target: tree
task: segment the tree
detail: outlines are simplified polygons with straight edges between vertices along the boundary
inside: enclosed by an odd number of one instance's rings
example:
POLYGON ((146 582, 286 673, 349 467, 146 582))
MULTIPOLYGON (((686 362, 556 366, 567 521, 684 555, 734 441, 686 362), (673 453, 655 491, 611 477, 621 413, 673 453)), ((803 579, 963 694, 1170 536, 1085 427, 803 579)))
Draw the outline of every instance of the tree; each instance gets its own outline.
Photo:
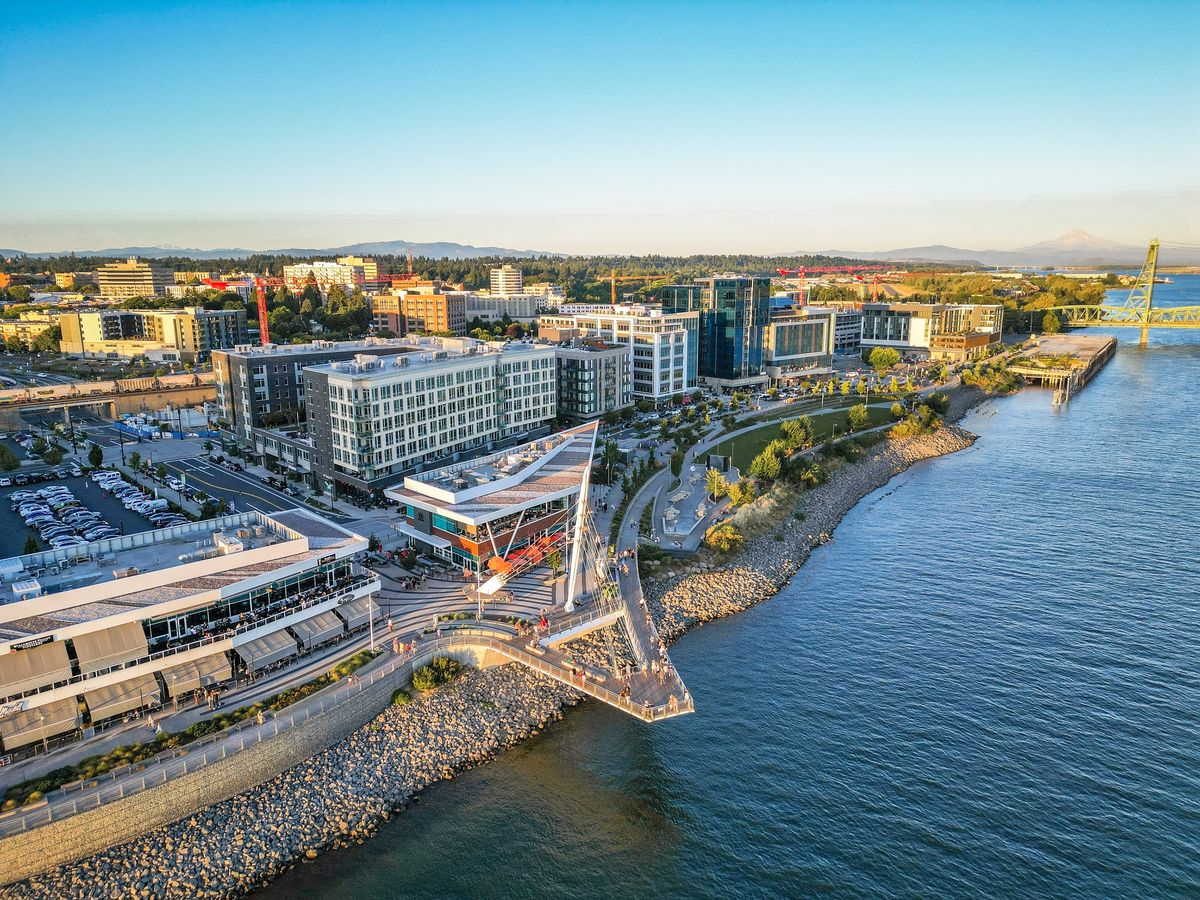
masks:
POLYGON ((38 552, 40 549, 39 543, 37 539, 33 534, 28 534, 25 540, 23 554, 30 554, 38 552))
POLYGON ((904 418, 905 414, 904 407, 898 402, 894 402, 890 408, 890 414, 893 421, 899 421, 904 418))
POLYGON ((603 445, 601 455, 601 463, 607 473, 607 483, 611 484, 614 467, 621 461, 621 452, 619 447, 614 440, 606 440, 603 445))
POLYGON ((31 349, 36 352, 58 352, 61 339, 61 330, 59 326, 54 326, 45 330, 34 339, 31 345, 31 349))
POLYGON ((753 460, 749 472, 754 476, 766 481, 772 481, 779 477, 781 469, 779 458, 771 448, 767 447, 753 460))
POLYGON ((681 475, 683 465, 686 455, 686 449, 678 448, 670 455, 670 468, 673 476, 677 478, 681 475))
POLYGON ((780 438, 789 451, 808 448, 813 444, 814 430, 812 419, 808 416, 802 416, 796 419, 783 422, 780 428, 780 438))
POLYGON ((368 541, 368 552, 377 553, 382 550, 382 543, 379 537, 375 534, 371 534, 368 541))
POLYGON ((6 445, 0 444, 0 470, 11 471, 19 468, 20 462, 10 448, 6 445))
POLYGON ((561 550, 556 548, 550 551, 546 557, 546 562, 554 575, 560 574, 563 568, 564 558, 561 550))
POLYGON ((777 387, 772 386, 766 391, 768 399, 773 400, 778 399, 779 391, 777 387))
POLYGON ((870 351, 867 360, 868 364, 878 372, 882 372, 897 364, 900 359, 900 354, 896 349, 885 347, 876 347, 870 351))
POLYGON ((707 470, 705 482, 706 491, 711 499, 715 500, 725 496, 728 492, 729 486, 728 481, 724 475, 716 469, 711 468, 707 470))
POLYGON ((1045 334, 1058 334, 1062 329, 1062 323, 1060 318, 1052 311, 1048 311, 1043 318, 1042 329, 1045 334))
POLYGON ((42 455, 42 460, 50 465, 57 465, 62 462, 65 454, 62 448, 56 445, 51 445, 42 455))
POLYGON ((103 450, 98 444, 92 443, 88 452, 88 463, 93 468, 99 468, 103 462, 103 450))
POLYGON ((140 469, 142 458, 139 451, 133 451, 130 455, 129 459, 132 469, 136 471, 140 469))
POLYGON ((160 462, 157 466, 155 474, 157 479, 161 481, 165 480, 167 474, 167 470, 164 464, 160 462))
POLYGON ((856 404, 849 409, 848 416, 848 423, 850 430, 855 431, 861 430, 869 424, 869 415, 867 407, 863 404, 856 404))
POLYGON ((706 532, 704 538, 704 544, 718 553, 729 554, 739 550, 745 545, 745 538, 735 526, 729 523, 724 523, 711 526, 706 532))

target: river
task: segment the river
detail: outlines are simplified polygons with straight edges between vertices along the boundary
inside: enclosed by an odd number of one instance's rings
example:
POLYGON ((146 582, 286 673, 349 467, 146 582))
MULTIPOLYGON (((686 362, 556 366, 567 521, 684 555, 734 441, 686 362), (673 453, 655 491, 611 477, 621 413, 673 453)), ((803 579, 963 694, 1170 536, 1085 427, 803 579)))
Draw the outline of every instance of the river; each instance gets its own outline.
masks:
MULTIPOLYGON (((483 896, 867 896, 1197 896, 1200 892, 1200 448, 1200 331, 1153 331, 1148 350, 1138 350, 1136 331, 1115 331, 1122 344, 1113 362, 1065 409, 1052 408, 1048 391, 1034 389, 983 405, 963 423, 982 439, 966 452, 916 466, 858 505, 788 586, 772 601, 684 636, 672 653, 696 700, 697 714, 650 727, 592 703, 491 764, 434 787, 371 841, 296 868, 262 893, 273 899, 483 896)), ((1200 304, 1200 276, 1178 276, 1155 290, 1156 303, 1200 304)))

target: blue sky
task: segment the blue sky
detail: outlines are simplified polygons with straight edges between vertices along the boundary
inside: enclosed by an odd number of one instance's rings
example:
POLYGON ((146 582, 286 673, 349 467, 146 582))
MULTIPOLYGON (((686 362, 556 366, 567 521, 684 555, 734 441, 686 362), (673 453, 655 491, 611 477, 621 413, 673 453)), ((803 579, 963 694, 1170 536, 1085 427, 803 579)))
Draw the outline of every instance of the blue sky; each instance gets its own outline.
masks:
POLYGON ((775 252, 825 248, 876 249, 938 242, 970 247, 1011 247, 1043 240, 1074 227, 1138 245, 1151 236, 1200 242, 1200 3, 302 3, 7 3, 0 41, 0 87, 8 133, 0 145, 0 247, 47 249, 161 243, 195 246, 319 246, 382 239, 443 240, 579 252, 775 252))

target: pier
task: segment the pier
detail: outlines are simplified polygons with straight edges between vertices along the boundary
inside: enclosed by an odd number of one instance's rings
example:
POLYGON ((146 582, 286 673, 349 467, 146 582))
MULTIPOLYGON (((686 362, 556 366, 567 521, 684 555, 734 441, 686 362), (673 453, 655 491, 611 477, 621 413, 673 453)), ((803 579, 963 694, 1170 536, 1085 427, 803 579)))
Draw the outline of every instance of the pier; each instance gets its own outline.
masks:
POLYGON ((1008 368, 1027 380, 1053 389, 1055 405, 1066 404, 1103 368, 1116 352, 1117 340, 1111 336, 1064 334, 1038 338, 1034 349, 1013 360, 1008 368))

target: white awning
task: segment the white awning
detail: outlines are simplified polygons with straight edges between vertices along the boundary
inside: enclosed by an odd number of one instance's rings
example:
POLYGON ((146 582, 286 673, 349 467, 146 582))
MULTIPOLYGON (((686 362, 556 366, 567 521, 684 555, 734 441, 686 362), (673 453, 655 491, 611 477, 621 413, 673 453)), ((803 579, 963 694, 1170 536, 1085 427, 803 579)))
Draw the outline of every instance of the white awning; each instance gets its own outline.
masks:
POLYGON ((108 685, 85 693, 84 697, 94 722, 127 712, 131 710, 159 705, 161 701, 161 693, 156 678, 151 674, 144 674, 114 685, 108 685))
POLYGON ((144 630, 140 622, 132 622, 76 636, 72 640, 83 674, 90 674, 109 669, 122 663, 148 656, 149 652, 144 630))
POLYGON ((195 690, 201 686, 200 677, 194 661, 189 661, 164 669, 161 673, 170 698, 180 698, 183 694, 195 690))
POLYGON ((220 653, 197 660, 195 664, 203 687, 229 680, 232 676, 232 666, 228 657, 225 653, 220 653))
POLYGON ((79 724, 79 705, 76 698, 71 697, 20 712, 0 721, 0 735, 3 739, 4 749, 10 751, 30 743, 74 730, 79 724))
POLYGON ((344 633, 344 625, 341 619, 331 611, 325 611, 309 619, 293 623, 290 627, 300 638, 303 646, 307 649, 330 640, 344 633))
POLYGON ((369 623, 370 619, 378 620, 382 616, 380 608, 370 597, 361 597, 336 608, 337 614, 345 620, 348 629, 352 631, 369 623))
POLYGON ((41 645, 23 650, 14 650, 0 655, 0 697, 16 695, 40 687, 70 679, 72 673, 65 642, 61 641, 52 641, 41 645))
POLYGON ((254 672, 298 653, 298 648, 295 640, 284 628, 235 648, 237 653, 254 672))
POLYGON ((389 522, 389 527, 394 527, 396 531, 414 540, 425 543, 439 549, 449 549, 451 545, 450 541, 435 535, 423 532, 402 521, 389 522))

